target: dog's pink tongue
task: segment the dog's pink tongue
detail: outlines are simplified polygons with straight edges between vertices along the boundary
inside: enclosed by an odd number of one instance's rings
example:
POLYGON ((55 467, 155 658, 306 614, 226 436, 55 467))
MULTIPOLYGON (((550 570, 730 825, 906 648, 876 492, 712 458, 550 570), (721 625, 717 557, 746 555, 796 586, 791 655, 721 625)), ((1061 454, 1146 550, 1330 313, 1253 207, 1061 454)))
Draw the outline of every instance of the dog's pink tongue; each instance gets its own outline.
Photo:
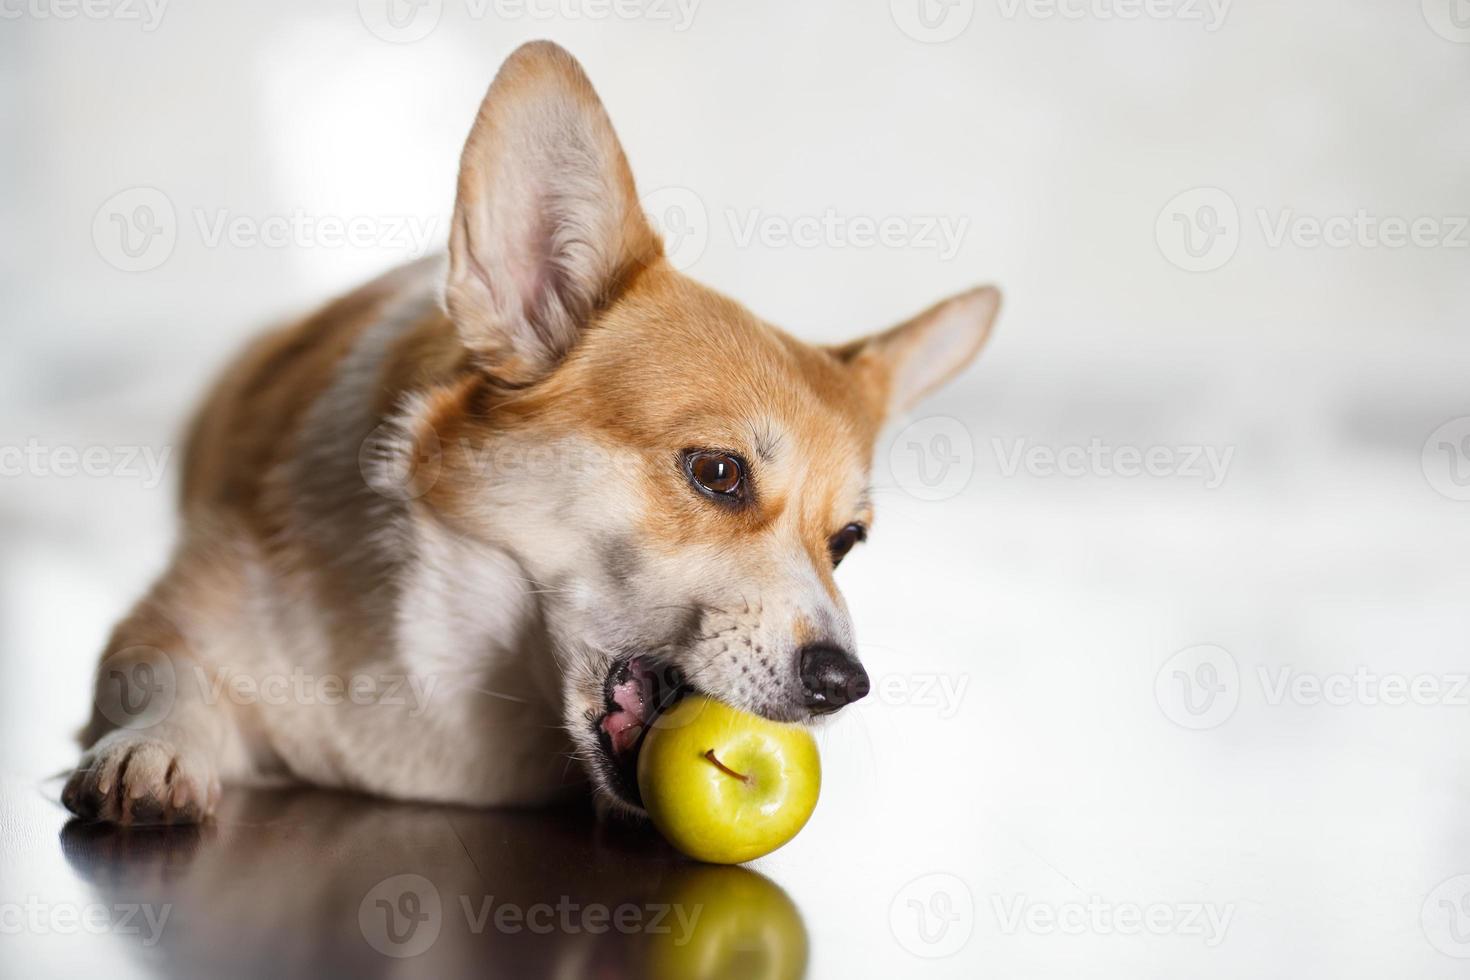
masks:
POLYGON ((633 748, 642 732, 646 718, 646 707, 649 694, 646 675, 636 670, 631 670, 628 679, 614 686, 612 694, 616 708, 605 715, 601 724, 609 736, 613 753, 620 754, 633 748))

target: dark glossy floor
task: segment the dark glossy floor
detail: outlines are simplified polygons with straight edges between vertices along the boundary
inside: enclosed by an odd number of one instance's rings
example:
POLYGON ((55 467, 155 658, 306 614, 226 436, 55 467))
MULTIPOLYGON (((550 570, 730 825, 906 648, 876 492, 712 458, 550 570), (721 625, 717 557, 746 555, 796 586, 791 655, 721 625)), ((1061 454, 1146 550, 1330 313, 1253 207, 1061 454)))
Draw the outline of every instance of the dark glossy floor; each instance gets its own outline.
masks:
POLYGON ((692 865, 637 828, 600 822, 586 809, 497 812, 398 804, 310 790, 230 792, 217 821, 201 828, 122 829, 71 822, 41 788, 31 794, 11 783, 0 802, 0 831, 8 876, 42 873, 44 861, 16 868, 58 849, 70 873, 45 873, 46 891, 7 905, 0 971, 14 977, 81 975, 106 963, 110 976, 239 977, 409 976, 798 977, 807 970, 808 938, 801 914, 781 886, 751 869, 692 865))

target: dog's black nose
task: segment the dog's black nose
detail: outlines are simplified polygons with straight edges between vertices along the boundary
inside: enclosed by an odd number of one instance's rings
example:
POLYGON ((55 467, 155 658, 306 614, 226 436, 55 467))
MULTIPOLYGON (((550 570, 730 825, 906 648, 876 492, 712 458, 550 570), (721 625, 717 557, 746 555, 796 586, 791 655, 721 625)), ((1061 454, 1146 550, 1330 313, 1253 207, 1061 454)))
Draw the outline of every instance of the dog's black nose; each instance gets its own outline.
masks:
POLYGON ((812 644, 801 649, 800 656, 800 674, 804 689, 806 707, 818 713, 834 711, 867 695, 870 688, 869 678, 863 667, 852 655, 837 647, 824 644, 812 644))

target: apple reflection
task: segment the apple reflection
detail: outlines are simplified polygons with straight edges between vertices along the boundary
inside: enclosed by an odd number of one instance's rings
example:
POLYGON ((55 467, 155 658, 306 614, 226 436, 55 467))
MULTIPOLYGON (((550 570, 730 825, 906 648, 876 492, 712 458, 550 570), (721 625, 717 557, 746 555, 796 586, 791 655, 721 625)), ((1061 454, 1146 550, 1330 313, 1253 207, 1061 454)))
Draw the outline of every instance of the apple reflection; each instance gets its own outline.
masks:
POLYGON ((168 908, 167 924, 153 947, 112 935, 88 940, 114 944, 141 971, 169 976, 375 977, 530 976, 621 978, 799 978, 806 974, 809 940, 801 912, 780 885, 745 867, 698 865, 678 855, 646 828, 599 820, 583 805, 537 810, 484 811, 390 802, 305 789, 227 792, 216 820, 205 826, 129 829, 70 822, 60 837, 68 862, 108 905, 139 903, 168 908))

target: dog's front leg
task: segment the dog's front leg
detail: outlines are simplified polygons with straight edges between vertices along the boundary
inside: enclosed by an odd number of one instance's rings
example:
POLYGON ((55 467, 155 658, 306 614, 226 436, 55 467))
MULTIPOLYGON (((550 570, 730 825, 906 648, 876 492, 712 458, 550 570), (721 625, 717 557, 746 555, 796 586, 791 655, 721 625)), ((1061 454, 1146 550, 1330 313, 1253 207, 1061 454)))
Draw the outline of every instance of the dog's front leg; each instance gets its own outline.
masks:
POLYGON ((63 788, 62 802, 81 818, 118 823, 199 822, 211 814, 219 801, 222 760, 241 753, 239 727, 228 706, 211 698, 199 646, 201 638, 178 626, 179 622, 200 623, 198 608, 213 606, 213 613, 233 614, 235 578, 221 562, 218 551, 205 555, 185 549, 148 596, 114 629, 98 667, 92 719, 80 736, 85 752, 63 788))

